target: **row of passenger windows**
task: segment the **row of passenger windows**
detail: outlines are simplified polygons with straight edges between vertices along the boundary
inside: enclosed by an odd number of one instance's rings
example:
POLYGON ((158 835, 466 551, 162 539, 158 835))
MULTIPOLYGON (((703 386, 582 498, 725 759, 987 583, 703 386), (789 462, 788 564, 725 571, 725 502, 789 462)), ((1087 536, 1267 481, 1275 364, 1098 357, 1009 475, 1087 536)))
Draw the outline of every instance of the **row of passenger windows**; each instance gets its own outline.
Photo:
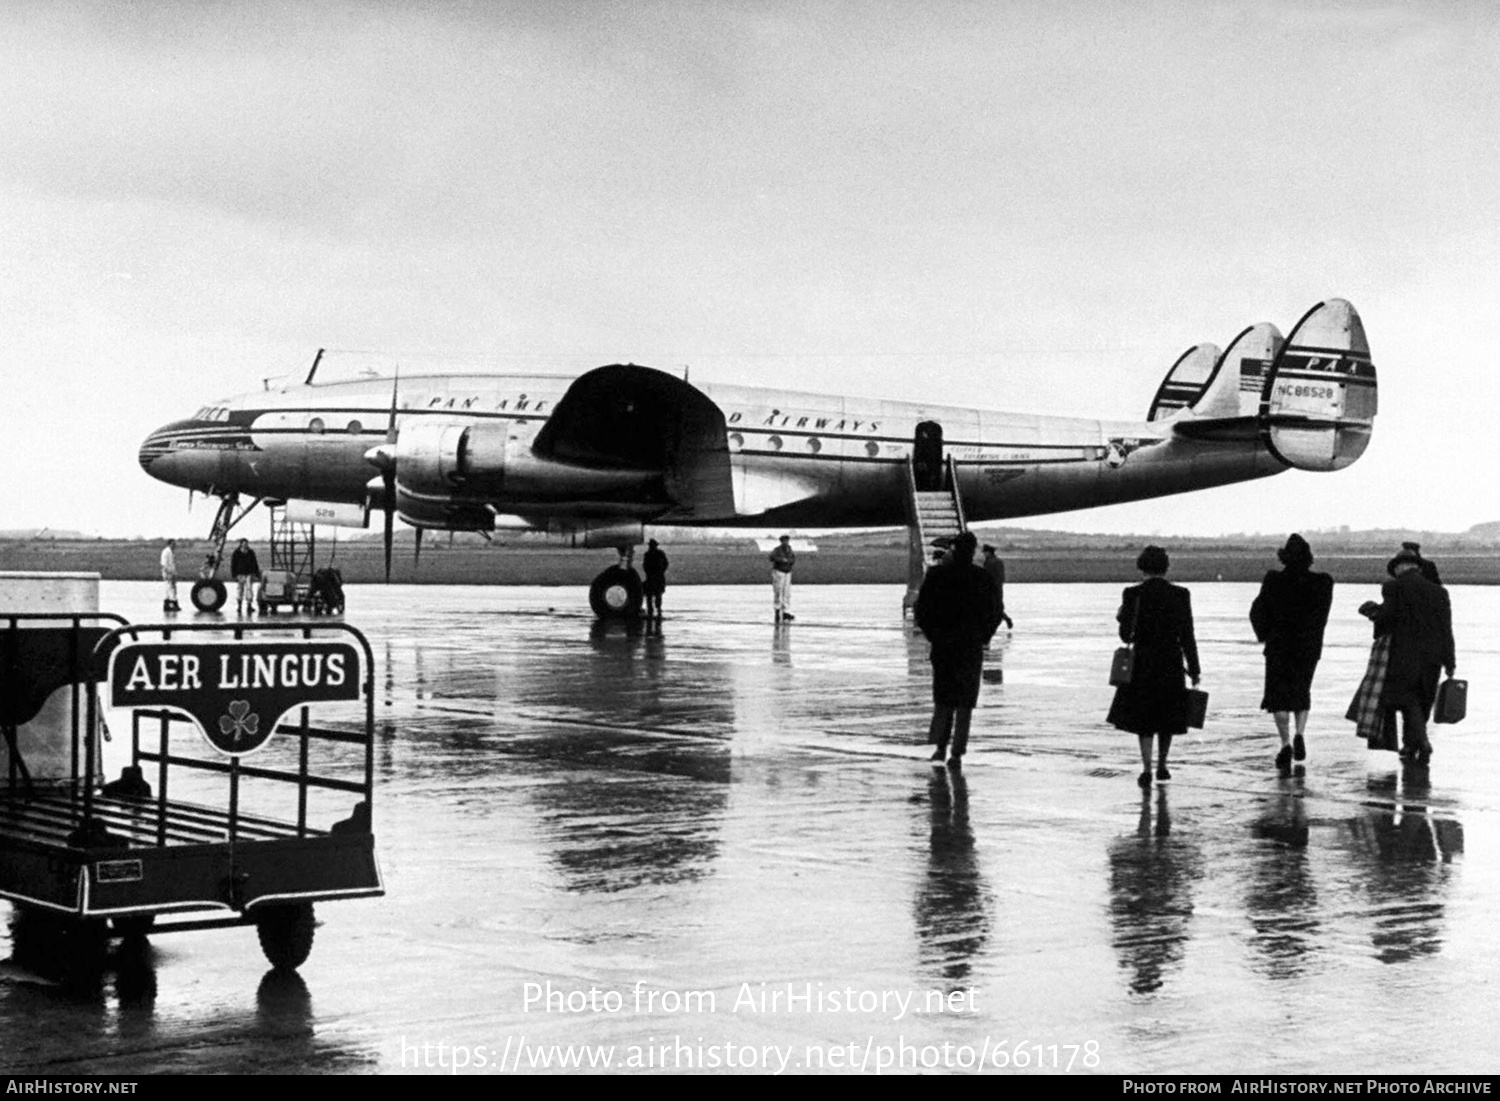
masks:
MULTIPOLYGON (((809 454, 819 454, 823 448, 823 442, 817 437, 809 437, 804 440, 803 447, 809 454)), ((308 423, 308 431, 317 434, 324 433, 330 429, 322 418, 314 417, 308 423)), ((767 446, 774 451, 782 451, 786 446, 786 442, 779 434, 773 434, 766 439, 767 446)), ((744 436, 739 432, 729 434, 728 440, 731 450, 738 451, 743 449, 745 442, 744 436)), ((343 430, 351 434, 357 434, 363 430, 363 424, 358 420, 350 420, 343 430)), ((880 448, 878 443, 872 440, 865 443, 864 451, 872 458, 878 456, 880 448)))
MULTIPOLYGON (((308 423, 308 430, 313 433, 320 434, 328 430, 325 422, 322 418, 314 417, 308 423)), ((363 430, 362 422, 358 420, 350 420, 343 430, 351 434, 357 434, 363 430)))
MULTIPOLYGON (((772 451, 783 451, 788 443, 778 434, 773 434, 766 438, 766 444, 772 451)), ((809 454, 819 454, 823 447, 822 441, 816 437, 807 437, 802 445, 809 454)), ((731 451, 741 451, 745 445, 745 439, 741 433, 736 432, 729 435, 728 440, 731 451)), ((879 442, 871 440, 865 442, 864 449, 867 455, 872 458, 878 456, 880 449, 879 442)))

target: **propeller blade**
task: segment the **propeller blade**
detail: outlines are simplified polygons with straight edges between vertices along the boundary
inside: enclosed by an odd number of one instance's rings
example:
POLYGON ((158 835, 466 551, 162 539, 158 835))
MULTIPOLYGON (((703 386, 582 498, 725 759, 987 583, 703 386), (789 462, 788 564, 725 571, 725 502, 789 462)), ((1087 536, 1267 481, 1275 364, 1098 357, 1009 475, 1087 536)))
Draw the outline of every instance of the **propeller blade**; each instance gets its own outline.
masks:
MULTIPOLYGON (((389 585, 391 577, 394 531, 396 482, 394 454, 384 472, 384 568, 385 582, 389 585)), ((387 444, 393 449, 398 437, 396 420, 398 404, 399 378, 398 374, 393 380, 392 396, 386 438, 387 444)))
POLYGON ((394 473, 390 473, 385 476, 384 528, 384 558, 385 582, 389 584, 391 577, 395 511, 395 480, 394 473))
POLYGON ((397 438, 396 420, 399 384, 399 375, 393 381, 392 397, 389 415, 386 442, 394 444, 397 438))
POLYGON ((414 559, 414 569, 419 563, 424 529, 418 526, 415 530, 414 559))

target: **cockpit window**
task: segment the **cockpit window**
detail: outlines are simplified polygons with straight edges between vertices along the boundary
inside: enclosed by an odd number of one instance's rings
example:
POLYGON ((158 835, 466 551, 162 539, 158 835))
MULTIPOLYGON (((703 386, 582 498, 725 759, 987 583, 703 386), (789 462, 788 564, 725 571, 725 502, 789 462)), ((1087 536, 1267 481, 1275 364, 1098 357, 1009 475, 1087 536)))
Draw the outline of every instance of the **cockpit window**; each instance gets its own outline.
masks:
POLYGON ((227 421, 229 417, 229 409, 225 406, 207 406, 199 409, 193 419, 201 421, 227 421))

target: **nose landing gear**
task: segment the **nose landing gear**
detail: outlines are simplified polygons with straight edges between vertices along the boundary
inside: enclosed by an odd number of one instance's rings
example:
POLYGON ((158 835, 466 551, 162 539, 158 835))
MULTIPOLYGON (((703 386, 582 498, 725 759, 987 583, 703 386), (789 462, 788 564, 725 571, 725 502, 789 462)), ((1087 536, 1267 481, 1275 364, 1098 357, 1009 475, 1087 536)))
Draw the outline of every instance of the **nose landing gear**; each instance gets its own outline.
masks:
POLYGON ((227 599, 227 589, 224 583, 217 578, 217 570, 223 556, 223 550, 230 530, 259 503, 260 497, 254 500, 235 516, 235 511, 238 501, 238 494, 221 495, 221 502, 215 517, 209 537, 211 550, 200 573, 200 579, 193 584, 190 593, 192 603, 199 611, 213 613, 223 607, 227 599))
POLYGON ((227 599, 227 589, 223 583, 215 578, 204 578, 194 583, 190 592, 191 600, 195 608, 204 612, 215 612, 222 608, 227 599))

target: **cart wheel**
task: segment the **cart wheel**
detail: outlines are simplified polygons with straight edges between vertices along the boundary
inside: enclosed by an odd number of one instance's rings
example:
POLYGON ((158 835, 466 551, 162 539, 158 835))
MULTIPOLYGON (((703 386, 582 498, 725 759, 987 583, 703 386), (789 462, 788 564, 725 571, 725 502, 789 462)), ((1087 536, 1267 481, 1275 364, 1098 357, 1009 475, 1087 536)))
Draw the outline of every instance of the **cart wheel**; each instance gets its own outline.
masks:
POLYGON ((57 979, 69 986, 85 987, 97 982, 106 968, 109 943, 107 923, 101 919, 84 919, 69 915, 59 915, 23 906, 12 930, 13 953, 15 958, 46 976, 57 979))
POLYGON ((227 590, 223 583, 216 579, 203 579, 193 585, 191 592, 192 603, 201 611, 208 612, 218 611, 227 601, 227 590))
POLYGON ((277 970, 296 970, 308 957, 312 947, 315 930, 314 906, 308 903, 266 907, 256 921, 258 937, 266 958, 277 970))

